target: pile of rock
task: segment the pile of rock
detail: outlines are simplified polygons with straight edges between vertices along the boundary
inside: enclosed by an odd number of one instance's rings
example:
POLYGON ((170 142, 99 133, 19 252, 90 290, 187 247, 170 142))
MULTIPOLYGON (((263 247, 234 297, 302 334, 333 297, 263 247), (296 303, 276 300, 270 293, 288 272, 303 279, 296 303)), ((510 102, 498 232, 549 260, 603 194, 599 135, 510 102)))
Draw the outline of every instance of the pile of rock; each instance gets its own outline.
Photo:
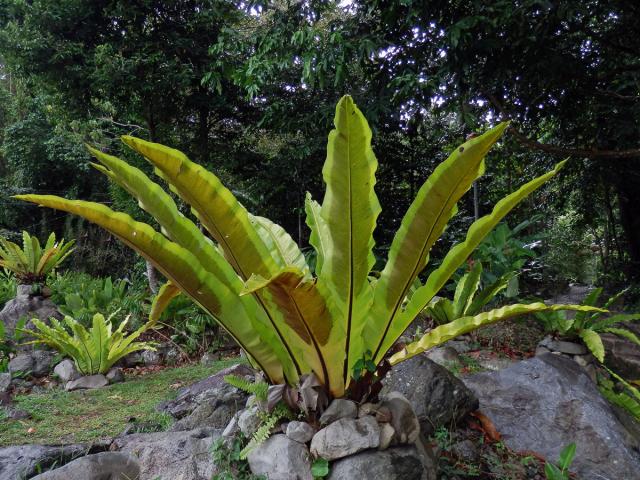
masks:
MULTIPOLYGON (((49 323, 51 316, 62 320, 62 316, 53 302, 50 297, 51 293, 47 287, 43 288, 35 288, 31 285, 18 285, 16 297, 8 301, 0 312, 0 320, 4 325, 6 338, 12 339, 15 331, 23 318, 28 319, 22 328, 27 329, 34 329, 31 318, 37 318, 47 324, 49 323)), ((20 351, 27 351, 33 348, 31 345, 25 345, 22 341, 21 344, 14 346, 20 351)), ((22 340, 29 340, 28 336, 22 340)))
POLYGON ((538 345, 535 352, 536 357, 549 353, 564 356, 571 359, 580 366, 594 383, 597 383, 597 375, 596 360, 593 356, 583 344, 561 340, 555 340, 550 336, 546 336, 538 345))
MULTIPOLYGON (((375 478, 420 480, 434 478, 435 470, 432 462, 416 445, 420 436, 420 423, 409 401, 399 392, 390 392, 377 403, 367 403, 360 405, 346 399, 334 399, 315 425, 300 421, 292 421, 281 425, 279 430, 266 441, 251 451, 248 456, 249 467, 255 475, 267 475, 273 480, 295 478, 312 480, 311 467, 314 458, 321 458, 332 462, 330 480, 353 478, 353 472, 358 471, 359 479, 371 475, 375 478)), ((251 436, 260 427, 260 412, 254 404, 235 415, 222 434, 228 438, 240 431, 246 436, 251 436)))
POLYGON ((100 374, 82 376, 77 370, 73 360, 65 359, 54 367, 54 373, 60 380, 64 386, 65 390, 69 391, 81 389, 91 389, 100 388, 110 384, 117 383, 124 381, 124 375, 121 369, 116 367, 110 369, 106 375, 100 374))

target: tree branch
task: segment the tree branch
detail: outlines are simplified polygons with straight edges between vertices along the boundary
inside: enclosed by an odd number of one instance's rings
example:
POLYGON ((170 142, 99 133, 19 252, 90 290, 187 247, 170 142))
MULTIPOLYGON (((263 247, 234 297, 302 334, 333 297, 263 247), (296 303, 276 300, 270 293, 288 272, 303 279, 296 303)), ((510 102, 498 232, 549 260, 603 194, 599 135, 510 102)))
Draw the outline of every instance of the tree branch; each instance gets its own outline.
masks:
MULTIPOLYGON (((529 149, 541 151, 548 153, 566 156, 575 156, 584 157, 592 159, 598 158, 619 159, 640 159, 640 148, 625 150, 607 150, 580 148, 571 148, 542 143, 536 140, 531 139, 519 131, 511 124, 510 131, 518 142, 529 149)), ((505 119, 511 119, 512 117, 506 110, 498 99, 492 94, 486 92, 482 92, 493 106, 498 110, 505 119)))

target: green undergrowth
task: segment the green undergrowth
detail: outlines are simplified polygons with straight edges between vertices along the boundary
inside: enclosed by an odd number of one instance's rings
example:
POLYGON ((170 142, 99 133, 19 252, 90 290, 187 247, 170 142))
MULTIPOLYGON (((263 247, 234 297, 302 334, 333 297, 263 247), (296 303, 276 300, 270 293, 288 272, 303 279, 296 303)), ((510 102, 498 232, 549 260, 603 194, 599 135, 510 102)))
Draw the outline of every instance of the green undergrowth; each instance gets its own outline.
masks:
POLYGON ((144 375, 128 375, 125 382, 99 389, 68 392, 58 388, 40 394, 19 395, 14 398, 15 407, 29 413, 32 418, 24 420, 10 420, 4 417, 0 421, 0 446, 34 443, 43 444, 66 444, 95 441, 119 435, 131 421, 153 430, 165 430, 173 421, 168 415, 155 411, 159 402, 174 398, 181 387, 207 377, 221 369, 237 363, 238 359, 220 361, 209 366, 191 365, 166 369, 144 375))

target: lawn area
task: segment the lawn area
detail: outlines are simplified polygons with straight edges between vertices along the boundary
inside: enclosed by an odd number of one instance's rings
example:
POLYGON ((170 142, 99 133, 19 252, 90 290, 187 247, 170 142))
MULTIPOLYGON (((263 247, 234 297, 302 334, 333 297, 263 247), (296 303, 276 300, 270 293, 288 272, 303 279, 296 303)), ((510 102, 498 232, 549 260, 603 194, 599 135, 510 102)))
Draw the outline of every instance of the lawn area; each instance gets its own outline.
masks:
POLYGON ((179 388, 211 375, 223 368, 238 363, 239 358, 217 362, 210 366, 192 365, 166 369, 142 375, 129 375, 124 383, 117 384, 95 390, 83 390, 68 392, 58 388, 41 394, 20 395, 15 397, 15 406, 30 413, 32 418, 25 420, 10 420, 0 417, 0 446, 34 443, 45 444, 66 444, 92 441, 115 436, 121 433, 131 418, 135 418, 137 422, 149 422, 166 428, 173 422, 170 416, 156 411, 156 407, 159 402, 175 398, 179 388))

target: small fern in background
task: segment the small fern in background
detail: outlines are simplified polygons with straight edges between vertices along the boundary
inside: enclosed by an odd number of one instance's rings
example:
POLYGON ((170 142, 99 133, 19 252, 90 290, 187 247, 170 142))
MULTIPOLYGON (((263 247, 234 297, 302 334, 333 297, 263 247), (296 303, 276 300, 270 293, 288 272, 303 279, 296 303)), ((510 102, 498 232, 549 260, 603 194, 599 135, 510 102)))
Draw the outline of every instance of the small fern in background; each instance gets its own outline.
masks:
POLYGON ((225 375, 224 380, 231 385, 247 393, 254 395, 258 401, 266 401, 267 399, 269 385, 265 382, 251 382, 242 377, 234 375, 225 375))
POLYGON ((611 403, 625 410, 629 413, 636 419, 640 421, 640 390, 610 370, 606 369, 612 377, 618 381, 623 388, 621 390, 617 388, 613 381, 602 376, 598 377, 598 387, 602 395, 611 403))

